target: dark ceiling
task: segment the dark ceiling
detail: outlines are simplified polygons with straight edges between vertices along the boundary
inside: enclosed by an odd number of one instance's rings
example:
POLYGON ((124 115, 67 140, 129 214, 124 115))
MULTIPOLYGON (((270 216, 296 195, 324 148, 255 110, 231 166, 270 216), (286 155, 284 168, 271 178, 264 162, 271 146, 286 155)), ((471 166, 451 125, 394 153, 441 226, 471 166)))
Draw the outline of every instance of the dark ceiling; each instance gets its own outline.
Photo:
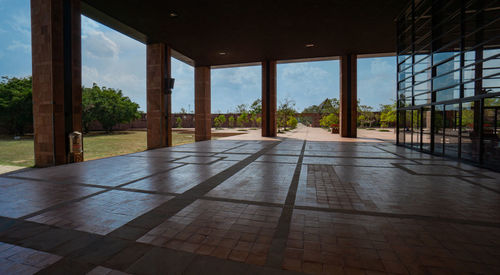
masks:
POLYGON ((396 51, 396 33, 395 18, 407 4, 408 0, 305 0, 301 1, 283 0, 217 0, 201 1, 179 0, 174 1, 146 0, 83 0, 83 14, 145 43, 164 42, 193 61, 197 65, 222 65, 257 62, 267 59, 283 60, 337 56, 345 53, 368 54, 390 53, 396 51), (306 44, 315 44, 307 48, 306 44), (174 12, 177 16, 171 17, 174 12))

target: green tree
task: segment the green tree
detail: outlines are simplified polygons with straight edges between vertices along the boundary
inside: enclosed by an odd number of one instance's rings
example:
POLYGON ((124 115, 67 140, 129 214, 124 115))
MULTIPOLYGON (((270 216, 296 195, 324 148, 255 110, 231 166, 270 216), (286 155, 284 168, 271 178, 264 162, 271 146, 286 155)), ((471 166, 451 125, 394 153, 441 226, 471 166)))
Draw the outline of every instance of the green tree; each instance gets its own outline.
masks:
POLYGON ((365 105, 361 105, 359 99, 358 102, 358 112, 357 110, 358 116, 357 121, 359 126, 367 126, 371 127, 375 121, 375 115, 373 111, 373 107, 365 105))
POLYGON ((254 125, 259 126, 260 122, 257 122, 258 117, 259 116, 257 115, 262 113, 262 110, 261 99, 256 99, 250 106, 249 110, 250 120, 254 125))
POLYGON ((252 123, 252 124, 257 126, 257 115, 255 114, 251 114, 250 116, 250 120, 252 123))
POLYGON ((232 116, 231 115, 228 119, 229 128, 230 126, 231 128, 234 127, 235 123, 235 118, 232 116))
POLYGON ((262 117, 257 117, 255 121, 256 121, 257 126, 261 127, 260 126, 262 121, 262 117))
POLYGON ((380 107, 381 113, 380 118, 381 126, 383 127, 387 127, 394 126, 396 122, 396 103, 392 103, 394 104, 389 104, 385 105, 381 104, 380 107))
POLYGON ((262 112, 262 110, 261 99, 257 99, 251 104, 249 112, 251 114, 261 114, 262 112))
POLYGON ((339 112, 339 108, 340 104, 338 99, 334 98, 328 99, 330 98, 326 98, 323 102, 318 105, 313 105, 308 107, 304 109, 302 113, 316 113, 323 114, 328 115, 326 114, 334 113, 338 114, 339 112))
POLYGON ((287 122, 289 118, 295 116, 296 112, 297 111, 293 108, 295 107, 295 102, 287 98, 280 103, 280 105, 277 111, 277 122, 278 128, 283 128, 285 132, 287 129, 287 122))
POLYGON ((245 113, 249 112, 247 110, 247 105, 245 104, 241 104, 237 106, 236 109, 236 113, 242 114, 240 113, 245 113))
POLYGON ((12 134, 16 134, 23 135, 26 127, 33 124, 32 88, 32 77, 20 78, 14 78, 2 77, 2 81, 0 83, 0 121, 2 121, 3 126, 12 134))
POLYGON ((83 88, 82 97, 82 102, 84 106, 83 111, 83 120, 84 130, 88 132, 88 127, 89 123, 95 120, 99 121, 104 129, 108 132, 112 132, 112 127, 120 123, 126 123, 131 121, 140 117, 140 113, 138 111, 139 105, 131 101, 128 97, 124 96, 121 90, 111 89, 113 88, 99 87, 94 82, 93 88, 83 88))
POLYGON ((181 117, 177 117, 176 122, 176 127, 178 128, 182 128, 183 124, 182 126, 182 122, 183 122, 181 117))
POLYGON ((240 127, 244 127, 248 122, 248 113, 245 111, 241 113, 240 116, 237 117, 237 125, 240 127))
POLYGON ((226 118, 225 115, 221 114, 214 119, 214 124, 215 128, 219 128, 226 122, 226 118))
POLYGON ((331 114, 323 116, 321 120, 320 121, 320 126, 327 128, 330 128, 332 124, 338 124, 339 122, 339 118, 335 113, 331 113, 331 114))
POLYGON ((291 127, 289 128, 291 129, 295 129, 297 127, 298 123, 298 122, 297 118, 296 118, 292 116, 290 116, 287 122, 287 126, 291 127))

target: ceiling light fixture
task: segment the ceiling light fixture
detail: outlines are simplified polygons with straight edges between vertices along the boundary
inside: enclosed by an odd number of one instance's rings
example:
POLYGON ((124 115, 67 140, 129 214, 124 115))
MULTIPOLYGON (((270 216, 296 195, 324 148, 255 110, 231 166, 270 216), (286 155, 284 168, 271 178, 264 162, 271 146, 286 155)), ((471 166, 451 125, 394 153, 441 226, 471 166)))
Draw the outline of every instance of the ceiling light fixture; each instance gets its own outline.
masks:
POLYGON ((306 49, 307 48, 310 48, 316 46, 312 43, 308 43, 310 44, 305 44, 306 49))
POLYGON ((169 15, 169 17, 174 18, 178 16, 178 14, 174 12, 170 12, 169 15))
POLYGON ((224 52, 220 52, 217 54, 222 55, 226 55, 228 53, 224 52))

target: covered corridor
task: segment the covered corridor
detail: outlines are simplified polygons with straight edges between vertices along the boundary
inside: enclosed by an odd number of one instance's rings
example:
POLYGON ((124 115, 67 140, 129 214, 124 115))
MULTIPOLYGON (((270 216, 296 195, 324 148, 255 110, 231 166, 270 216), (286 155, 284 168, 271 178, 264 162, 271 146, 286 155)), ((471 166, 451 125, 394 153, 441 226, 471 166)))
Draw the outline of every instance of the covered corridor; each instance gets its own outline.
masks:
POLYGON ((499 174, 427 154, 417 152, 375 139, 312 141, 321 134, 308 132, 326 130, 300 127, 296 134, 299 138, 279 138, 263 140, 244 140, 243 134, 238 140, 214 140, 109 158, 42 169, 33 169, 0 176, 0 271, 5 274, 41 271, 46 274, 75 273, 107 274, 117 271, 134 274, 281 274, 300 272, 316 274, 387 273, 478 272, 491 274, 500 272, 497 259, 500 252, 500 195, 499 174))

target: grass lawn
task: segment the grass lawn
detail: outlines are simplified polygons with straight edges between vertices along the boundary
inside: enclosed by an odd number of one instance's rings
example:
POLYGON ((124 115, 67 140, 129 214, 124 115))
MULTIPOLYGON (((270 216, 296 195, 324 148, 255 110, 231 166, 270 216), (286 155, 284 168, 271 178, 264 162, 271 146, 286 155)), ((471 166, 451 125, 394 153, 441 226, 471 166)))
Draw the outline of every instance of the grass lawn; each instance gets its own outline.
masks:
MULTIPOLYGON (((84 136, 84 154, 85 160, 89 160, 142 151, 146 150, 146 131, 124 131, 108 134, 96 132, 84 136)), ((34 165, 33 146, 33 141, 32 137, 27 136, 19 140, 13 140, 12 137, 0 136, 0 165, 8 165, 29 167, 34 165)), ((173 146, 194 142, 194 133, 181 133, 173 131, 173 146)))

